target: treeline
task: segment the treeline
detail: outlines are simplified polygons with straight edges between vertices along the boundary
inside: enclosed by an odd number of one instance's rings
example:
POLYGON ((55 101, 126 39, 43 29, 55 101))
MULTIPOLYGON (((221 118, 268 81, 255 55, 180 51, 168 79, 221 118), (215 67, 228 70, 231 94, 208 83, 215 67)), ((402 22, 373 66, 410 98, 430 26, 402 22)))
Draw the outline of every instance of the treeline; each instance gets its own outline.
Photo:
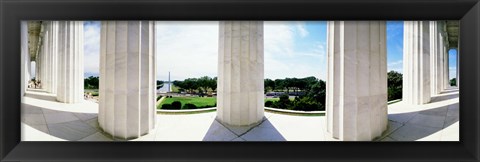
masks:
POLYGON ((275 79, 276 80, 269 79, 265 79, 264 82, 265 92, 275 91, 277 92, 282 91, 282 92, 286 91, 288 93, 291 91, 295 92, 308 90, 314 84, 318 83, 319 81, 320 80, 313 76, 309 77, 303 78, 295 78, 275 79))
MULTIPOLYGON (((264 85, 265 93, 272 92, 277 92, 289 94, 290 92, 294 92, 294 95, 299 97, 299 99, 308 100, 312 99, 321 105, 317 107, 324 107, 325 103, 325 81, 318 79, 312 76, 311 77, 301 78, 288 78, 271 80, 273 79, 264 79, 264 85)), ((173 85, 179 87, 179 91, 192 94, 196 93, 203 94, 209 92, 215 92, 217 87, 217 77, 212 78, 207 76, 197 78, 189 78, 182 81, 177 80, 173 81, 173 85)), ((391 71, 387 73, 388 79, 388 100, 402 99, 402 74, 395 71, 391 71)), ((99 76, 91 76, 84 79, 84 89, 99 89, 99 76)), ((163 87, 164 81, 157 80, 157 89, 163 87)), ((456 80, 455 78, 449 81, 451 85, 455 85, 456 80)), ((285 107, 289 101, 285 100, 283 105, 278 105, 285 107)), ((275 103, 269 106, 275 106, 275 103)))
POLYGON ((203 76, 205 77, 195 78, 189 78, 182 81, 177 80, 173 81, 173 85, 179 87, 179 91, 181 92, 185 92, 191 94, 200 93, 198 94, 203 94, 208 92, 212 92, 216 91, 217 85, 217 77, 212 78, 207 76, 203 76))
POLYGON ((99 78, 98 76, 94 77, 95 76, 91 76, 87 78, 84 78, 84 89, 98 89, 99 87, 99 78))
MULTIPOLYGON (((88 78, 84 78, 84 89, 98 89, 99 87, 99 76, 89 76, 88 78)), ((159 80, 156 81, 157 89, 158 89, 162 87, 163 87, 164 82, 159 80)))
POLYGON ((277 79, 273 80, 269 79, 265 79, 264 82, 265 91, 269 97, 268 92, 282 92, 280 96, 278 101, 269 101, 265 102, 265 106, 268 107, 295 110, 310 111, 321 110, 325 110, 326 86, 324 81, 315 77, 311 76, 312 77, 300 78, 293 78, 277 79), (295 97, 292 101, 290 98, 289 95, 292 90, 295 97))

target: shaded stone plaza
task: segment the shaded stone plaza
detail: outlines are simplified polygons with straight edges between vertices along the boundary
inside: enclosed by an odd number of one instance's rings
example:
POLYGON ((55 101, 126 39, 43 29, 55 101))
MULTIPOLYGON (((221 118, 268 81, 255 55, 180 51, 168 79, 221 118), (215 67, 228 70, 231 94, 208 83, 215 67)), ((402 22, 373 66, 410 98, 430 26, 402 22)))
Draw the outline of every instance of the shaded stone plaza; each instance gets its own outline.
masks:
POLYGON ((155 21, 101 21, 100 50, 99 104, 84 99, 83 70, 83 51, 83 21, 25 21, 21 24, 22 52, 22 118, 22 141, 110 141, 114 140, 143 141, 414 141, 459 141, 459 78, 457 73, 457 86, 451 87, 449 81, 448 49, 457 48, 457 58, 460 52, 458 45, 458 23, 447 21, 404 21, 403 86, 402 101, 388 105, 387 100, 386 21, 327 21, 327 53, 326 108, 325 115, 307 116, 290 113, 281 114, 264 111, 264 35, 262 21, 219 21, 219 34, 218 74, 216 111, 196 114, 156 114, 156 72, 155 21), (42 86, 35 88, 29 87, 31 61, 36 61, 35 76, 42 86))

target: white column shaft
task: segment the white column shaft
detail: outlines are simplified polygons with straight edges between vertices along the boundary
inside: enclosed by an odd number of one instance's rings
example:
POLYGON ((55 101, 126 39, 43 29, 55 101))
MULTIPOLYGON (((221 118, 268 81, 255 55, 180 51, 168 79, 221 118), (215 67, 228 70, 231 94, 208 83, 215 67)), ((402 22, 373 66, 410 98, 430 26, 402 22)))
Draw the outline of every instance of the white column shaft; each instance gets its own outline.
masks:
POLYGON ((436 82, 434 83, 436 88, 436 94, 440 94, 442 92, 443 78, 443 61, 444 55, 443 57, 444 47, 443 49, 444 43, 443 24, 443 22, 441 21, 437 21, 437 49, 436 47, 437 51, 436 56, 437 56, 436 67, 436 82))
POLYGON ((327 131, 335 138, 346 141, 360 141, 371 140, 381 135, 387 128, 387 76, 386 53, 386 21, 329 21, 327 24, 327 49, 328 57, 326 106, 327 110, 327 131))
POLYGON ((44 69, 45 75, 43 83, 43 87, 46 92, 51 92, 51 79, 52 81, 51 74, 51 64, 52 64, 50 59, 51 57, 51 32, 52 34, 51 27, 51 21, 47 21, 45 22, 44 23, 45 30, 44 39, 44 59, 45 63, 42 65, 44 65, 44 69))
POLYGON ((438 63, 438 38, 437 21, 430 21, 430 77, 430 90, 431 96, 432 96, 439 93, 437 88, 436 88, 438 80, 437 75, 438 71, 437 67, 438 63))
POLYGON ((57 100, 61 102, 68 103, 77 103, 83 101, 84 87, 84 59, 83 61, 84 53, 84 40, 83 21, 60 21, 58 26, 59 26, 59 37, 58 60, 58 66, 57 70, 58 75, 57 92, 57 100))
POLYGON ((46 81, 48 77, 47 70, 47 66, 48 64, 46 60, 47 56, 47 45, 48 47, 47 38, 48 40, 46 32, 43 33, 42 41, 42 45, 41 52, 42 52, 41 57, 42 60, 41 69, 42 74, 41 87, 44 90, 46 90, 47 81, 46 81))
POLYGON ((49 60, 50 64, 49 66, 50 80, 50 85, 49 83, 50 89, 50 93, 56 94, 58 87, 57 89, 57 84, 58 80, 57 76, 58 66, 57 68, 58 62, 57 58, 58 56, 58 21, 53 21, 49 24, 51 25, 50 30, 51 31, 49 37, 50 35, 49 45, 50 43, 49 56, 50 56, 49 60))
POLYGON ((57 90, 57 67, 58 61, 57 63, 58 41, 58 21, 47 21, 49 22, 45 22, 46 27, 45 46, 46 52, 45 50, 46 58, 46 66, 45 64, 46 69, 45 88, 46 91, 50 93, 54 93, 55 94, 57 90))
POLYGON ((444 85, 444 89, 448 89, 446 88, 450 87, 449 72, 449 52, 448 41, 447 44, 446 48, 445 46, 445 51, 444 55, 445 59, 444 68, 444 74, 445 72, 444 79, 445 83, 444 85))
POLYGON ((126 139, 139 137, 150 132, 155 127, 155 120, 156 108, 155 104, 156 94, 156 72, 155 39, 155 25, 153 21, 103 21, 101 29, 100 73, 99 108, 99 122, 100 126, 105 132, 109 133, 114 137, 126 139))
POLYGON ((257 123, 263 119, 264 115, 264 56, 263 49, 264 45, 263 38, 263 21, 220 21, 219 44, 218 74, 217 97, 217 121, 231 125, 249 125, 257 123))
POLYGON ((22 82, 21 87, 21 98, 23 101, 23 97, 25 93, 28 84, 28 80, 29 78, 27 72, 27 70, 29 66, 27 65, 29 61, 28 62, 30 56, 28 48, 28 26, 27 21, 21 21, 21 50, 20 52, 22 64, 21 69, 21 78, 22 82))
POLYGON ((456 86, 459 87, 460 83, 460 38, 458 38, 457 52, 456 67, 457 72, 456 75, 456 86))
MULTIPOLYGON (((41 80, 41 48, 36 50, 38 51, 35 58, 35 67, 36 65, 35 70, 36 70, 35 75, 35 79, 37 80, 41 80)), ((39 47, 41 47, 40 45, 39 47)))
POLYGON ((404 64, 403 75, 403 95, 402 99, 405 103, 410 104, 418 105, 423 104, 430 102, 431 92, 430 77, 431 79, 430 70, 430 55, 431 51, 430 36, 430 21, 404 21, 404 41, 403 60, 404 64))

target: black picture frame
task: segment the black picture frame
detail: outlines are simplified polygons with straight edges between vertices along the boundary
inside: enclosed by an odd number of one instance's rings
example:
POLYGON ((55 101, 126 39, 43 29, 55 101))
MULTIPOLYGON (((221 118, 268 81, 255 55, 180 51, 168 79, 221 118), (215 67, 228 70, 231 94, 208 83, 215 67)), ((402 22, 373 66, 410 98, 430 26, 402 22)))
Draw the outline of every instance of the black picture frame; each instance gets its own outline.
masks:
POLYGON ((480 4, 478 0, 137 0, 94 0, 0 0, 0 118, 0 161, 173 161, 476 161, 480 159, 479 134, 480 52, 480 4), (460 20, 460 68, 462 81, 460 85, 460 142, 20 142, 20 24, 20 20, 460 20))

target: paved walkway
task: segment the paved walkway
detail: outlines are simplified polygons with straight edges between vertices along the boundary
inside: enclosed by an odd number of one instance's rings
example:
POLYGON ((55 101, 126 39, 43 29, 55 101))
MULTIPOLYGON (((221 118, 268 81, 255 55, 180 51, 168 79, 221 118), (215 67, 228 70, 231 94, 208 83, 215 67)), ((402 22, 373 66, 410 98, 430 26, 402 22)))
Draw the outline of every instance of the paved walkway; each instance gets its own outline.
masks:
POLYGON ((451 88, 438 95, 433 96, 431 102, 427 104, 416 106, 407 105, 401 101, 390 105, 388 110, 389 128, 380 139, 383 141, 459 141, 459 93, 457 88, 451 88))
MULTIPOLYGON (((328 141, 332 140, 325 135, 325 116, 300 116, 280 114, 265 112, 265 118, 261 123, 247 127, 235 127, 223 125, 215 120, 216 111, 206 113, 177 115, 157 114, 157 126, 151 133, 130 141, 328 141)), ((22 128, 22 141, 106 141, 119 140, 111 137, 99 128, 97 120, 98 104, 91 101, 86 101, 76 104, 63 104, 56 101, 54 96, 38 90, 29 90, 23 100, 21 130, 22 128)), ((431 104, 419 106, 408 106, 400 102, 389 105, 389 128, 379 140, 384 141, 407 141, 418 140, 443 141, 458 140, 459 135, 458 122, 458 90, 450 90, 445 93, 434 97, 431 104)))

